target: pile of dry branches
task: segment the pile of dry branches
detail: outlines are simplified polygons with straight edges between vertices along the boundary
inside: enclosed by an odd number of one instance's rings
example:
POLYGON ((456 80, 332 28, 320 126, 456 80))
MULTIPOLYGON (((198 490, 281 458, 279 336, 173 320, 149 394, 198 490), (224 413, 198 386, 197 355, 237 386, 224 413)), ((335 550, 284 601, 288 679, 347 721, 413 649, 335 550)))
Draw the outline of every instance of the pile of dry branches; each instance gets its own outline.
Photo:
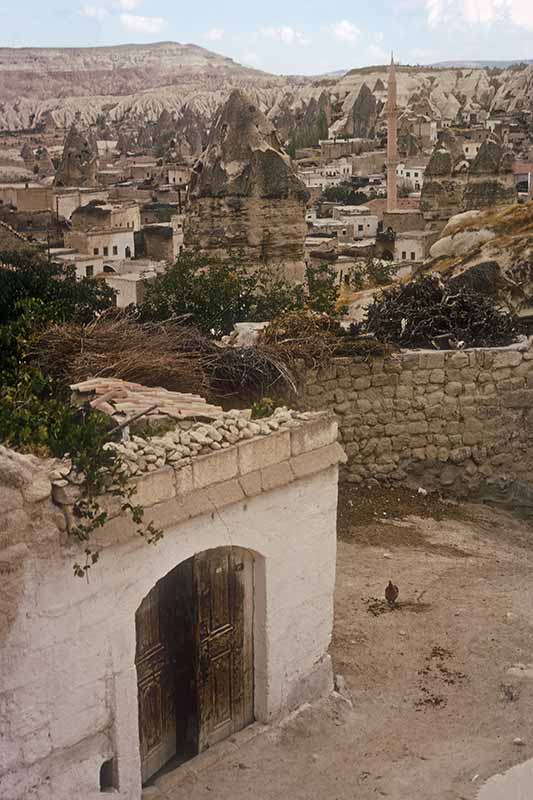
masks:
POLYGON ((149 386, 162 386, 170 390, 205 394, 209 387, 209 382, 202 364, 203 337, 193 328, 177 321, 161 324, 147 323, 141 324, 126 317, 104 317, 87 325, 75 324, 54 325, 43 331, 32 344, 31 359, 44 373, 66 386, 93 377, 112 377, 140 383, 149 386))
POLYGON ((32 362, 42 370, 44 374, 56 380, 64 387, 94 377, 113 377, 135 382, 148 386, 161 386, 170 390, 195 393, 205 396, 220 397, 237 394, 254 396, 277 386, 282 390, 295 390, 295 383, 287 364, 274 348, 268 346, 236 348, 221 347, 182 319, 158 323, 139 323, 134 317, 106 315, 98 320, 87 325, 75 324, 52 325, 33 340, 31 355, 32 362))
POLYGON ((260 346, 266 346, 274 350, 287 365, 291 365, 297 359, 303 360, 307 366, 315 366, 325 363, 334 356, 352 356, 373 357, 384 356, 391 348, 370 336, 362 335, 356 324, 344 329, 337 320, 333 319, 327 314, 305 310, 303 311, 287 312, 271 322, 263 332, 260 341, 260 346))

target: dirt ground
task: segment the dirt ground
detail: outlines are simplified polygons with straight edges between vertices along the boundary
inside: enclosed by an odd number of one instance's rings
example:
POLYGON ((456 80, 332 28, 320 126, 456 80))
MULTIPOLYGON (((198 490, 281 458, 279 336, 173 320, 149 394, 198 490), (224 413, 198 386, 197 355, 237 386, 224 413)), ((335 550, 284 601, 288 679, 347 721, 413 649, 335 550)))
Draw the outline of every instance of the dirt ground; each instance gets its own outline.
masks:
POLYGON ((489 777, 533 756, 533 669, 529 678, 520 666, 533 663, 533 520, 519 519, 504 511, 482 506, 454 505, 407 491, 373 491, 361 497, 357 489, 348 487, 342 492, 339 504, 339 539, 335 631, 331 649, 335 671, 345 679, 343 694, 304 708, 279 725, 259 731, 255 726, 172 773, 161 776, 145 798, 181 800, 286 800, 372 800, 383 797, 393 800, 472 800, 489 777), (389 578, 400 588, 398 608, 390 610, 382 597, 389 578))

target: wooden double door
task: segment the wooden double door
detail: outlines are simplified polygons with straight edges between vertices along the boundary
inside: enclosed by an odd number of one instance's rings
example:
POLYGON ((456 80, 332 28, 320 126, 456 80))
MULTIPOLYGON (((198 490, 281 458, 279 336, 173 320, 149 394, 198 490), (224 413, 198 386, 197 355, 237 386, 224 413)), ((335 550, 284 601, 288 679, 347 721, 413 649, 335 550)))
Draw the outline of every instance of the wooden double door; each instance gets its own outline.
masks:
POLYGON ((143 784, 166 764, 172 762, 177 765, 253 722, 253 557, 247 550, 228 547, 206 551, 181 564, 157 583, 136 612, 136 657, 139 725, 142 777, 143 784))

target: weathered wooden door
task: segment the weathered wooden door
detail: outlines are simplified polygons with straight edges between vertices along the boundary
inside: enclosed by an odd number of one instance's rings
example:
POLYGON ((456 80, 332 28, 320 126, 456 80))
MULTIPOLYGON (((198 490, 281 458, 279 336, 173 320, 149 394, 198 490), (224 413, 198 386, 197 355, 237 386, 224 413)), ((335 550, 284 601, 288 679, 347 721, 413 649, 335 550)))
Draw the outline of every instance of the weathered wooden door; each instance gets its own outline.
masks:
POLYGON ((143 784, 177 754, 176 765, 253 722, 253 557, 247 551, 236 548, 220 548, 202 553, 181 564, 157 583, 136 612, 136 659, 142 780, 143 784))
POLYGON ((239 548, 219 548, 196 555, 194 559, 194 583, 197 600, 197 660, 196 664, 198 705, 198 753, 253 722, 253 559, 250 553, 239 548))
POLYGON ((172 758, 176 752, 176 681, 175 677, 177 656, 175 646, 176 639, 172 635, 172 621, 175 604, 175 580, 172 574, 157 583, 141 604, 136 613, 136 666, 137 670, 139 725, 142 779, 143 783, 172 758))

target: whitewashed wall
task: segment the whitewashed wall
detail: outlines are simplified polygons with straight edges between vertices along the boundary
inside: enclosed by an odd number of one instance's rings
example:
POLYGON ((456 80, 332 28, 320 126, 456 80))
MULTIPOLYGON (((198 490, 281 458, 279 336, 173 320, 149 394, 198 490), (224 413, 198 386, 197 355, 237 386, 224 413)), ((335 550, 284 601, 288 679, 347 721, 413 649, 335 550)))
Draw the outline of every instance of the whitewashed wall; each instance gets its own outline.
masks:
MULTIPOLYGON (((82 549, 73 545, 46 490, 46 479, 15 456, 0 453, 0 497, 12 510, 4 516, 13 531, 9 546, 0 552, 0 569, 5 576, 0 593, 0 609, 6 611, 0 633, 0 793, 1 800, 91 800, 99 796, 99 772, 103 761, 114 757, 118 772, 118 797, 138 800, 141 795, 135 659, 135 611, 156 582, 186 558, 209 548, 232 545, 250 549, 255 555, 255 717, 263 722, 331 689, 331 668, 327 651, 332 631, 336 541, 337 463, 342 457, 341 447, 333 443, 337 427, 326 421, 292 433, 292 450, 286 451, 287 434, 272 436, 272 442, 261 441, 256 460, 252 458, 254 442, 246 441, 236 478, 221 474, 206 487, 205 482, 219 454, 199 461, 189 493, 170 492, 169 468, 147 475, 142 501, 154 500, 146 515, 165 528, 164 538, 155 546, 133 537, 123 517, 112 520, 98 536, 104 549, 87 582, 73 577, 72 566, 82 549), (41 540, 35 547, 27 545, 28 531, 41 540), (17 478, 17 470, 25 468, 27 474, 17 478), (12 463, 18 469, 2 469, 12 463)), ((229 450, 219 455, 228 460, 229 450)))

